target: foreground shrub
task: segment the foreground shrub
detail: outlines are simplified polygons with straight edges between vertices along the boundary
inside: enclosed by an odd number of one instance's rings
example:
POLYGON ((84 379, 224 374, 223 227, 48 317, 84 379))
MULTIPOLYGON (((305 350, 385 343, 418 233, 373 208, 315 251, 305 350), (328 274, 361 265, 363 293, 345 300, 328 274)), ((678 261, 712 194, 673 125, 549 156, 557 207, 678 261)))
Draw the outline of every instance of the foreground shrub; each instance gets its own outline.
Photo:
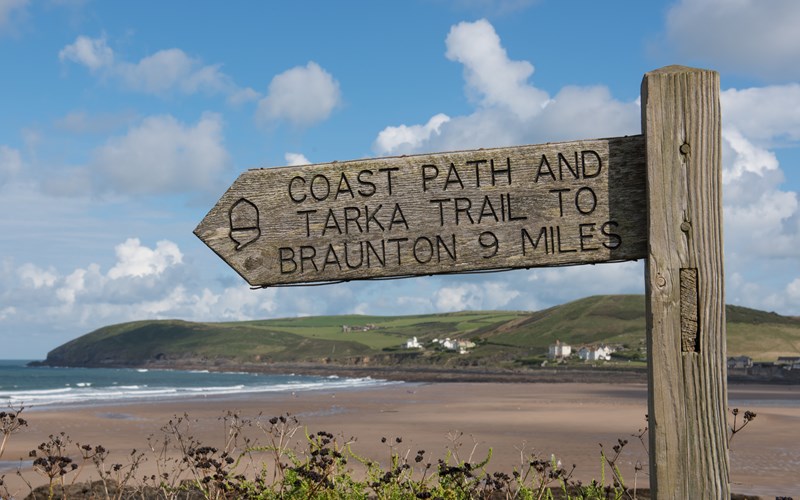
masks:
MULTIPOLYGON (((231 410, 219 418, 224 434, 223 443, 218 447, 202 443, 192 436, 196 422, 186 414, 172 417, 155 435, 148 436, 145 451, 133 450, 121 459, 113 458, 104 446, 75 443, 64 433, 50 436, 30 453, 29 472, 22 473, 22 463, 16 474, 30 487, 26 498, 35 499, 71 498, 188 500, 193 499, 486 499, 647 499, 649 494, 636 488, 636 476, 644 467, 637 462, 631 488, 624 480, 617 463, 629 442, 619 439, 608 451, 600 444, 600 477, 585 485, 572 479, 576 466, 564 467, 554 454, 549 457, 521 453, 520 464, 507 472, 487 470, 493 451, 476 458, 477 442, 470 449, 460 432, 450 433, 445 457, 432 459, 425 450, 412 450, 404 446, 401 437, 381 438, 387 452, 384 462, 359 455, 351 448, 355 440, 323 431, 310 432, 292 415, 246 418, 231 410), (33 489, 27 473, 40 474, 46 481, 45 485, 33 489), (143 474, 144 463, 155 466, 156 473, 143 474)), ((0 414, 4 446, 9 436, 28 424, 18 416, 21 410, 0 414)), ((737 424, 735 409, 731 437, 756 417, 754 413, 746 411, 745 424, 737 424)), ((9 492, 0 476, 0 498, 20 498, 18 492, 9 492)), ((633 436, 645 445, 646 427, 633 436)))

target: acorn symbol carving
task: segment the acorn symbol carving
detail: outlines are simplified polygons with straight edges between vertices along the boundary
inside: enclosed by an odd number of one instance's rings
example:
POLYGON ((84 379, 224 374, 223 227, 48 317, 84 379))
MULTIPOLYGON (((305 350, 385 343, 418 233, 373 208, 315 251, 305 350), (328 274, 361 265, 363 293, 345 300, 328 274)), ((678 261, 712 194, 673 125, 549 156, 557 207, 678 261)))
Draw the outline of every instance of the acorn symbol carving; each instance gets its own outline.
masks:
POLYGON ((231 208, 229 216, 230 218, 230 238, 237 244, 236 249, 237 251, 242 249, 259 238, 261 234, 259 223, 259 214, 258 209, 255 204, 246 199, 242 198, 235 203, 231 208))

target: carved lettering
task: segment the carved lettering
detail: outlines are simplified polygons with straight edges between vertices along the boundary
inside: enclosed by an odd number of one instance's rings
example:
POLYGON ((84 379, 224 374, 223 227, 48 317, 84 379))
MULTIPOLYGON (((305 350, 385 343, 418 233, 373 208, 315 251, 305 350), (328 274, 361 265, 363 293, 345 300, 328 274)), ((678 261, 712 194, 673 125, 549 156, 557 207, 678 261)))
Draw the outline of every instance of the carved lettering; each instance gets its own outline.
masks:
POLYGON ((358 206, 346 206, 339 210, 329 208, 325 214, 324 219, 320 220, 321 214, 316 210, 300 210, 296 212, 302 219, 306 237, 315 236, 314 228, 321 226, 320 236, 359 234, 363 233, 391 231, 402 228, 409 231, 409 224, 399 203, 396 203, 393 208, 391 214, 380 205, 373 207, 366 205, 362 208, 358 206))
POLYGON ((253 283, 280 284, 358 279, 504 268, 533 267, 642 258, 646 253, 646 201, 641 194, 646 183, 643 166, 644 140, 640 137, 417 155, 247 171, 241 183, 231 187, 206 225, 224 221, 224 230, 208 231, 198 226, 197 234, 206 241, 210 239, 221 256, 235 255, 235 269, 253 283), (622 183, 624 188, 615 188, 613 183, 622 183))
POLYGON ((596 151, 590 150, 585 150, 581 152, 581 164, 584 179, 599 177, 603 167, 602 158, 596 151), (590 174, 590 168, 594 169, 590 174))
POLYGON ((331 200, 337 200, 341 197, 348 197, 352 199, 359 197, 368 198, 382 192, 389 195, 393 195, 393 174, 398 171, 399 167, 388 167, 375 170, 363 169, 356 174, 350 174, 343 172, 332 178, 324 174, 316 174, 312 176, 305 176, 297 175, 292 177, 288 184, 288 196, 295 203, 303 203, 310 200, 318 202, 325 202, 331 200), (375 180, 376 172, 383 175, 378 178, 384 179, 380 184, 375 180))
POLYGON ((477 202, 473 203, 472 199, 467 197, 445 198, 435 198, 428 201, 437 206, 437 213, 440 227, 451 223, 457 226, 465 223, 474 224, 527 220, 529 216, 516 214, 513 211, 514 202, 510 193, 503 193, 496 195, 485 195, 477 202), (499 215, 495 207, 500 207, 499 215))
POLYGON ((419 264, 428 264, 455 263, 458 259, 457 239, 455 234, 444 235, 436 234, 431 236, 422 236, 412 239, 405 237, 374 240, 348 241, 337 243, 329 243, 320 248, 310 245, 304 245, 297 247, 279 247, 278 252, 278 263, 282 275, 330 272, 332 268, 338 271, 354 271, 364 268, 377 268, 398 267, 412 259, 419 264))
POLYGON ((603 243, 603 246, 608 249, 613 250, 619 248, 622 244, 622 239, 620 235, 616 233, 611 232, 612 225, 615 228, 619 226, 618 222, 614 221, 609 221, 604 223, 601 227, 601 233, 608 238, 608 241, 603 243))
POLYGON ((538 183, 541 176, 545 174, 549 175, 550 179, 556 182, 556 177, 545 154, 542 154, 536 174, 534 180, 535 183, 538 183))
POLYGON ((595 229, 596 224, 592 223, 585 223, 579 225, 579 229, 580 247, 581 251, 590 251, 599 250, 599 247, 593 246, 588 246, 591 244, 591 240, 594 239, 594 235, 595 229))
POLYGON ((310 192, 312 197, 317 201, 322 201, 328 198, 330 194, 330 182, 327 177, 321 174, 316 174, 312 179, 310 186, 310 192))
POLYGON ((498 253, 499 249, 499 241, 495 233, 489 231, 485 231, 479 235, 478 242, 480 246, 488 251, 489 253, 483 255, 484 260, 485 259, 494 257, 498 253))
POLYGON ((555 255, 580 252, 595 252, 600 250, 601 246, 609 250, 616 250, 622 243, 622 238, 618 233, 614 232, 619 225, 617 221, 607 221, 599 225, 599 236, 597 223, 580 223, 577 227, 545 226, 529 229, 524 227, 520 229, 520 243, 522 255, 527 256, 541 251, 546 255, 555 255))
POLYGON ((597 178, 601 173, 603 169, 602 157, 597 151, 591 150, 582 150, 579 155, 579 151, 574 151, 567 160, 567 154, 557 151, 554 163, 557 164, 558 177, 551 166, 551 161, 546 154, 542 154, 538 163, 538 167, 534 176, 534 183, 538 183, 542 177, 546 177, 542 180, 558 181, 588 179, 597 178))
POLYGON ((373 173, 371 170, 361 170, 357 177, 358 184, 363 187, 358 190, 359 194, 364 197, 369 197, 375 194, 377 189, 375 183, 365 179, 368 177, 372 177, 373 173))
POLYGON ((488 176, 491 180, 491 186, 496 186, 503 183, 512 186, 512 164, 510 156, 498 160, 494 158, 471 160, 465 161, 463 165, 452 162, 442 168, 447 170, 447 174, 443 182, 436 182, 439 177, 440 169, 437 165, 428 163, 420 165, 420 170, 423 192, 435 189, 446 191, 456 189, 480 188, 482 184, 481 180, 488 176))
POLYGON ((575 194, 575 205, 578 212, 584 215, 592 214, 597 206, 597 197, 594 191, 589 187, 580 187, 575 194))
POLYGON ((462 189, 464 189, 464 185, 458 173, 458 171, 452 162, 448 171, 447 178, 445 182, 443 190, 446 191, 451 184, 456 184, 462 189))
POLYGON ((341 194, 345 193, 349 194, 351 198, 355 198, 355 196, 345 173, 342 173, 340 179, 336 194, 334 199, 338 199, 341 194))

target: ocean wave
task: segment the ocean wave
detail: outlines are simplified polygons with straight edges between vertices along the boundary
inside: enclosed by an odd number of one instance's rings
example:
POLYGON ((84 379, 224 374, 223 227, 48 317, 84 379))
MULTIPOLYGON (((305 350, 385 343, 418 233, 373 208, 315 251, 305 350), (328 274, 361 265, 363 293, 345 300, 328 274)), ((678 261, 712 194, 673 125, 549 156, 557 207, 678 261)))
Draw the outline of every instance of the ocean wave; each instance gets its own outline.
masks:
POLYGON ((177 382, 172 385, 163 385, 154 380, 147 384, 113 385, 117 382, 107 382, 75 383, 71 386, 51 389, 8 390, 0 391, 0 405, 23 406, 27 407, 60 405, 114 403, 142 400, 153 400, 188 397, 238 395, 250 393, 267 393, 294 392, 318 390, 338 390, 376 387, 399 383, 369 377, 351 378, 269 376, 253 377, 248 374, 247 383, 241 382, 226 384, 225 378, 212 373, 208 374, 207 385, 183 385, 177 382))
MULTIPOLYGON (((41 396, 54 395, 68 393, 75 389, 68 387, 63 388, 31 390, 24 391, 27 394, 34 396, 41 396)), ((23 391, 0 391, 0 398, 11 397, 23 391)))

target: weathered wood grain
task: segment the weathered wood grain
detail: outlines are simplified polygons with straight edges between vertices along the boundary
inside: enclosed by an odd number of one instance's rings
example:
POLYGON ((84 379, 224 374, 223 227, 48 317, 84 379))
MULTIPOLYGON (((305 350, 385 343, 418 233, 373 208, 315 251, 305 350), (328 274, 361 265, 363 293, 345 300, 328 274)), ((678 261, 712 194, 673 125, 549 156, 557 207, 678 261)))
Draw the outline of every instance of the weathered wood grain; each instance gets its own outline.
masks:
POLYGON ((339 162, 295 167, 257 169, 243 172, 195 230, 195 234, 254 286, 264 286, 592 263, 638 259, 646 256, 646 218, 644 141, 642 135, 629 137, 339 162))
POLYGON ((645 74, 642 84, 642 119, 647 151, 648 249, 646 277, 649 383, 650 483, 658 498, 729 498, 729 476, 726 432, 725 323, 723 276, 719 78, 717 72, 672 66, 645 74))

